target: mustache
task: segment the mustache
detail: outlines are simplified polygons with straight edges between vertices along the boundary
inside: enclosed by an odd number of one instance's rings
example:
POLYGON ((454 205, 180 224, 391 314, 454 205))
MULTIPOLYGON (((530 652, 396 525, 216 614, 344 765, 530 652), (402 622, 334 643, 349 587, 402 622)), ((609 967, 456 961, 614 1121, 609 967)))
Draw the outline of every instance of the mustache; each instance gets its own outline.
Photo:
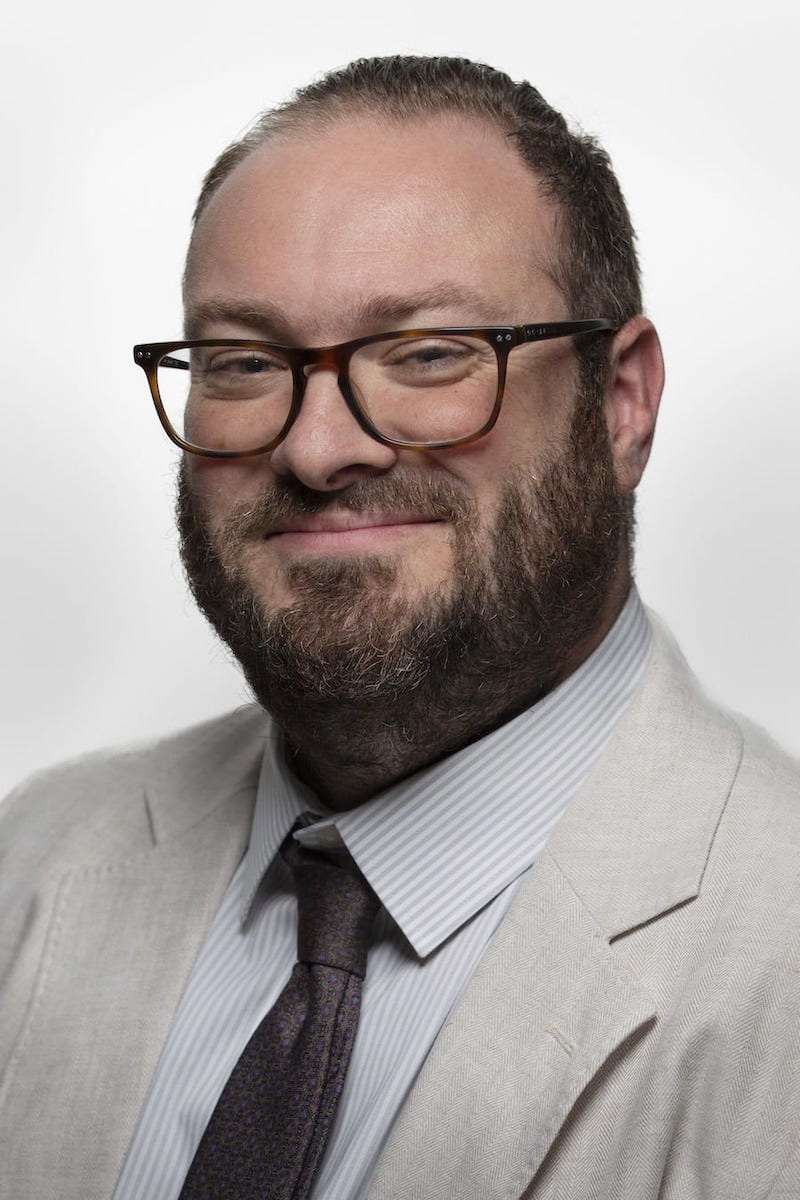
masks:
POLYGON ((235 542, 264 537, 286 521, 296 517, 317 514, 333 507, 369 514, 420 514, 459 525, 474 518, 477 504, 464 486, 455 481, 428 475, 395 474, 361 479, 340 490, 321 492, 310 489, 292 477, 276 480, 270 489, 255 499, 235 506, 225 519, 223 536, 235 542))

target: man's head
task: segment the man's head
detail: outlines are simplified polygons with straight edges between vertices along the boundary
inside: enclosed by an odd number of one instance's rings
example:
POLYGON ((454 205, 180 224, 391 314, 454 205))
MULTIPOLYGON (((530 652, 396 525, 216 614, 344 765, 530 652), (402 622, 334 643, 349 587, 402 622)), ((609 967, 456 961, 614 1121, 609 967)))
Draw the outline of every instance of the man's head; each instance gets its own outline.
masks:
POLYGON ((304 712, 319 736, 342 704, 355 722, 368 710, 409 744, 433 726, 436 752, 443 752, 531 701, 576 665, 613 620, 627 588, 631 495, 646 460, 660 385, 660 359, 653 329, 641 316, 631 223, 606 157, 591 140, 575 136, 530 86, 461 60, 392 59, 358 63, 312 86, 262 121, 212 168, 201 195, 186 274, 187 337, 257 339, 288 346, 324 346, 397 329, 511 325, 597 317, 612 318, 619 332, 580 339, 521 345, 510 354, 503 408, 491 433, 468 445, 425 451, 400 449, 371 438, 347 409, 330 366, 308 368, 302 407, 283 441, 268 454, 228 461, 188 457, 180 507, 187 566, 197 599, 243 663, 258 696, 288 726, 304 712))

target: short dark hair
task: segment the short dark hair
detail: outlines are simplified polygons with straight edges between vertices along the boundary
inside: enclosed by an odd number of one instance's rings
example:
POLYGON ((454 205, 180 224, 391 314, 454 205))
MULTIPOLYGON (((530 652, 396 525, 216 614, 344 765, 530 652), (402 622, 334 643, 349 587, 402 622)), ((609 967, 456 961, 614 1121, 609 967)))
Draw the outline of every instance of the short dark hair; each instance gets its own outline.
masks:
POLYGON ((607 154, 594 137, 570 129, 564 117, 547 103, 530 82, 514 82, 508 75, 484 64, 453 57, 395 56, 357 60, 298 90, 288 101, 260 115, 248 131, 221 154, 206 176, 194 211, 195 222, 223 181, 250 153, 275 136, 317 127, 358 112, 399 122, 453 113, 489 121, 514 142, 522 159, 534 170, 544 191, 556 208, 560 242, 558 260, 552 266, 575 319, 603 316, 622 324, 640 312, 642 303, 635 237, 627 207, 607 154))

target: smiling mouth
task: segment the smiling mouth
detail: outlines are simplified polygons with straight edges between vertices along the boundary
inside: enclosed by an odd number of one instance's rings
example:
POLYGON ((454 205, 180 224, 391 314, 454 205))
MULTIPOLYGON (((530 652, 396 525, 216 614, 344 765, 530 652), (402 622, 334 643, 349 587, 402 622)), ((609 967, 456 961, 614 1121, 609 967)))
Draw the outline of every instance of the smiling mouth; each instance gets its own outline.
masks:
POLYGON ((324 550, 374 548, 419 532, 419 526, 429 526, 442 523, 442 519, 422 514, 376 514, 343 511, 339 512, 301 516, 282 523, 280 527, 265 534, 265 541, 287 549, 324 550))
POLYGON ((278 528, 268 533, 267 538, 289 533, 345 533, 362 529, 388 527, 426 523, 431 523, 441 519, 423 514, 399 513, 401 514, 373 513, 344 510, 335 512, 301 516, 282 522, 278 528))

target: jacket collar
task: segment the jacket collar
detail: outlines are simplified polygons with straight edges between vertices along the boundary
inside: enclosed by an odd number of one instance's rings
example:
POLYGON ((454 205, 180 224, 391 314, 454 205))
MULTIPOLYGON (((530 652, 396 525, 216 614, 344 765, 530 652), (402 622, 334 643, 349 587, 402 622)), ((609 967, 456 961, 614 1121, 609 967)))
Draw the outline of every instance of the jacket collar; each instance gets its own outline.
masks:
POLYGON ((619 726, 597 766, 555 830, 547 851, 600 927, 612 938, 697 895, 715 830, 741 759, 741 734, 732 719, 706 702, 676 644, 657 615, 650 613, 655 639, 651 665, 642 687, 619 726))
POLYGON ((154 747, 145 796, 154 842, 159 845, 180 837, 202 822, 220 806, 230 803, 232 797, 247 792, 254 795, 265 741, 268 736, 273 736, 269 719, 259 706, 248 706, 200 728, 195 727, 154 747))

